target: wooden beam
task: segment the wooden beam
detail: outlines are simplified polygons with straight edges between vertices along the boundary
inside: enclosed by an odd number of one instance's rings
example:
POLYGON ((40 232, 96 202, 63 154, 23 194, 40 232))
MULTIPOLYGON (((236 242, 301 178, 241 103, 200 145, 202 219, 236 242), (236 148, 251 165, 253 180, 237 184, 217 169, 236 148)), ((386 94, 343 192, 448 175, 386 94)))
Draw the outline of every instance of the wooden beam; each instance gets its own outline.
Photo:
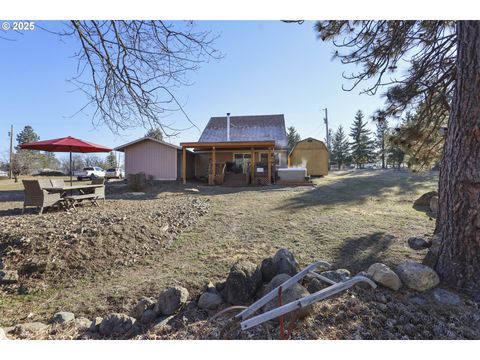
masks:
POLYGON ((184 147, 182 147, 182 168, 183 184, 186 184, 186 148, 184 147))
POLYGON ((251 182, 252 186, 254 184, 255 176, 255 162, 254 149, 252 146, 251 151, 251 182))
POLYGON ((214 147, 212 147, 212 178, 213 184, 215 184, 216 168, 216 148, 214 147))
POLYGON ((268 183, 271 184, 272 171, 271 154, 271 150, 269 147, 268 152, 268 157, 267 155, 268 161, 268 183))

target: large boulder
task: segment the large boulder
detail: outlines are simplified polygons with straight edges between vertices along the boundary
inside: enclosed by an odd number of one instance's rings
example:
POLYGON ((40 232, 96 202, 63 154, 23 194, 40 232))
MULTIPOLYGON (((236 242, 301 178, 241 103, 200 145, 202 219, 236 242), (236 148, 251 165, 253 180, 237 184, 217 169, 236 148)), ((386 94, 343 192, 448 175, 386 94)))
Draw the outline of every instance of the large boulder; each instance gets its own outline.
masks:
POLYGON ((76 328, 82 331, 89 330, 92 324, 92 321, 87 318, 81 317, 79 318, 75 318, 74 323, 76 328))
POLYGON ((174 313, 183 305, 187 302, 189 294, 188 290, 186 288, 179 286, 174 286, 167 289, 162 293, 158 296, 157 302, 153 310, 158 314, 166 315, 170 315, 174 313))
POLYGON ((16 270, 0 270, 0 284, 9 284, 18 282, 19 276, 18 278, 18 274, 16 270))
POLYGON ((332 270, 321 272, 320 274, 335 282, 342 282, 347 280, 351 278, 351 274, 349 270, 345 269, 335 269, 337 270, 332 270))
POLYGON ((426 193, 421 196, 416 200, 415 201, 413 205, 415 207, 429 207, 431 198, 438 195, 437 191, 431 191, 426 193))
POLYGON ((263 260, 261 264, 260 268, 262 275, 263 282, 267 282, 266 283, 270 282, 272 278, 276 275, 276 267, 273 261, 273 258, 270 257, 263 260))
POLYGON ((402 284, 397 274, 386 265, 381 263, 375 263, 370 266, 367 271, 367 275, 371 278, 377 283, 383 286, 395 291, 399 289, 402 284))
POLYGON ((272 259, 275 270, 275 275, 282 274, 287 274, 293 276, 297 274, 299 270, 299 266, 298 262, 294 256, 289 250, 283 248, 278 250, 272 259))
POLYGON ((414 250, 421 250, 429 248, 431 245, 431 240, 427 240, 421 237, 409 237, 407 241, 410 248, 411 248, 414 250))
POLYGON ((256 292, 262 284, 262 274, 259 268, 253 263, 246 261, 242 261, 233 265, 227 278, 223 292, 225 300, 232 305, 249 305, 253 300, 256 292))
POLYGON ((408 287, 415 290, 420 291, 424 291, 429 289, 439 284, 440 280, 437 274, 434 270, 429 267, 416 262, 410 261, 405 261, 397 266, 396 271, 402 282, 408 287))
MULTIPOLYGON (((282 305, 286 304, 304 297, 310 294, 304 287, 297 283, 285 290, 283 290, 281 295, 282 301, 282 305)), ((292 277, 287 274, 279 274, 274 277, 269 284, 265 287, 264 291, 264 295, 265 295, 292 277)), ((263 306, 263 312, 266 312, 278 307, 279 305, 278 296, 263 306)), ((311 306, 301 309, 298 314, 299 317, 303 317, 311 312, 311 306)), ((291 313, 284 315, 288 319, 291 313)))
POLYGON ((141 317, 139 319, 142 324, 147 324, 151 322, 157 318, 157 314, 154 310, 150 309, 146 309, 148 310, 145 310, 141 317))
POLYGON ((136 321, 135 319, 125 314, 113 313, 108 315, 104 318, 100 324, 99 329, 100 334, 107 336, 116 335, 121 335, 126 333, 131 330, 136 321))
POLYGON ((16 325, 14 329, 14 332, 18 334, 31 333, 37 333, 46 330, 49 326, 45 324, 40 322, 31 322, 29 323, 25 323, 16 325))
POLYGON ((460 297, 456 294, 452 292, 443 289, 437 288, 432 291, 433 298, 437 304, 442 305, 458 305, 462 302, 461 301, 460 297))
POLYGON ((204 292, 200 297, 198 302, 198 306, 202 309, 213 310, 217 308, 221 305, 223 301, 222 297, 218 294, 211 292, 204 292))
POLYGON ((50 323, 56 323, 61 324, 69 322, 75 320, 75 316, 74 313, 70 312, 59 312, 55 314, 54 314, 52 318, 50 319, 50 323))
POLYGON ((144 297, 140 299, 140 300, 130 312, 129 315, 137 320, 140 320, 144 312, 149 309, 152 310, 154 307, 156 302, 152 299, 150 298, 144 297))

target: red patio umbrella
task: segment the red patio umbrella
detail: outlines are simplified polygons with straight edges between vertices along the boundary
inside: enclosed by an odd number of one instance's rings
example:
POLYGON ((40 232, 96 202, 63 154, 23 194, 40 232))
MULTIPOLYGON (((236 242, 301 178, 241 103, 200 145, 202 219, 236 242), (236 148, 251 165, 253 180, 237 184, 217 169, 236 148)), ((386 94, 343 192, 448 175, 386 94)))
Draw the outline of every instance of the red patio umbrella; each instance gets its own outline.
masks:
POLYGON ((67 137, 40 141, 28 143, 20 145, 20 149, 33 150, 38 150, 50 152, 70 152, 70 182, 72 186, 72 152, 77 153, 111 152, 112 149, 104 146, 96 144, 69 136, 67 137))

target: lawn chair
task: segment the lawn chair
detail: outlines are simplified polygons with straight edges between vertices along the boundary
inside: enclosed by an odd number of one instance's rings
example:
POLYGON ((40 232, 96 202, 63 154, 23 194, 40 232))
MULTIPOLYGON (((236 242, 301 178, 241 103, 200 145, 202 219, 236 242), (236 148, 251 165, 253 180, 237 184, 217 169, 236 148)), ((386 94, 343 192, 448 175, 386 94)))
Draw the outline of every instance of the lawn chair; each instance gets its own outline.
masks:
POLYGON ((45 188, 51 187, 51 182, 47 179, 42 179, 40 180, 22 180, 24 188, 24 204, 23 208, 22 213, 23 214, 27 206, 34 206, 40 208, 39 214, 42 214, 45 207, 52 206, 61 203, 63 200, 59 193, 52 193, 48 192, 45 188))

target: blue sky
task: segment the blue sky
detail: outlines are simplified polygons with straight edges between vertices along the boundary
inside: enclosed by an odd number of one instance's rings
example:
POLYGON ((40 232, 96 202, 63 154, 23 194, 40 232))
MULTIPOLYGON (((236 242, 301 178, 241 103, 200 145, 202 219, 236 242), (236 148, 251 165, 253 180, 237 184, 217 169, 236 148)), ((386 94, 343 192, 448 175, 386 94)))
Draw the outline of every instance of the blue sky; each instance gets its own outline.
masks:
MULTIPOLYGON (((302 137, 310 136, 322 139, 326 136, 322 108, 328 107, 330 127, 335 129, 341 124, 348 129, 358 109, 362 109, 368 117, 384 102, 381 98, 359 94, 360 88, 350 92, 342 91, 342 84, 349 85, 348 81, 342 78, 342 72, 354 70, 332 60, 333 46, 317 39, 313 28, 314 22, 306 22, 302 25, 283 23, 279 21, 199 21, 199 29, 211 30, 219 35, 215 47, 224 54, 224 58, 203 64, 199 71, 188 76, 193 85, 177 90, 176 95, 185 106, 186 112, 199 128, 203 129, 211 116, 223 116, 227 112, 238 115, 285 113, 286 126, 294 125, 302 137)), ((33 31, 21 34, 7 33, 13 41, 0 40, 0 159, 4 158, 8 149, 7 131, 12 123, 16 133, 26 125, 31 125, 43 140, 71 135, 104 145, 114 147, 143 136, 145 129, 131 129, 119 135, 112 134, 106 126, 94 127, 91 120, 92 109, 72 117, 86 102, 86 98, 67 81, 75 75, 77 62, 72 56, 79 46, 74 39, 59 40, 57 36, 37 28, 33 31)), ((177 144, 183 141, 196 141, 201 134, 197 129, 191 129, 169 140, 177 144)), ((165 120, 178 128, 185 128, 190 125, 180 112, 174 112, 165 120)), ((37 23, 53 31, 62 27, 62 22, 43 22, 37 23)))

